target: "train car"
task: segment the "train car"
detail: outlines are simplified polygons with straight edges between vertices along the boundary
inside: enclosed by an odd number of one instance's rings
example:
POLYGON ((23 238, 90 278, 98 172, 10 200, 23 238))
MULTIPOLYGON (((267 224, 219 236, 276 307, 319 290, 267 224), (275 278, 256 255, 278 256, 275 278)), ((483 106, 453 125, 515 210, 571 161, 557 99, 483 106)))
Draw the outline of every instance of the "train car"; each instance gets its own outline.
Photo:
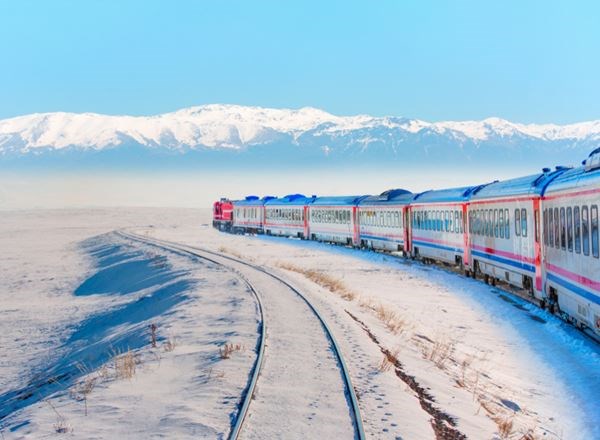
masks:
POLYGON ((542 199, 542 214, 543 268, 545 279, 543 306, 548 306, 551 311, 556 312, 581 327, 590 329, 600 337, 600 253, 599 230, 600 182, 600 148, 589 157, 584 166, 564 172, 549 184, 542 199))
POLYGON ((405 234, 407 231, 405 227, 406 213, 408 205, 415 195, 405 189, 392 189, 375 196, 369 196, 363 199, 358 203, 359 237, 361 247, 378 250, 393 251, 404 251, 405 234))
POLYGON ((314 201, 316 196, 307 197, 301 194, 294 194, 279 198, 274 198, 265 202, 265 215, 264 230, 266 235, 290 236, 288 237, 308 238, 308 205, 314 201))
POLYGON ((274 198, 270 196, 263 197, 262 199, 257 196, 248 196, 244 198, 246 199, 233 201, 233 208, 232 231, 235 233, 247 232, 254 233, 263 233, 263 227, 265 214, 264 210, 264 206, 266 202, 274 198))
POLYGON ((232 226, 232 221, 233 205, 231 201, 225 198, 222 198, 218 201, 214 202, 213 207, 213 227, 218 229, 222 231, 230 231, 232 226))
POLYGON ((482 188, 482 185, 440 190, 428 191, 416 195, 409 207, 411 219, 409 242, 407 248, 412 256, 426 261, 431 260, 439 261, 463 267, 465 271, 469 271, 470 260, 468 242, 468 231, 466 227, 466 218, 467 206, 473 193, 482 188))
POLYGON ((541 249, 540 238, 540 201, 541 195, 550 182, 564 172, 563 167, 556 170, 544 169, 542 173, 503 181, 494 182, 475 192, 471 198, 468 210, 469 224, 470 252, 472 260, 472 276, 484 276, 485 281, 494 284, 498 279, 525 290, 531 295, 541 299, 542 291, 541 249))
POLYGON ((318 197, 314 199, 312 203, 308 205, 309 220, 308 229, 308 236, 312 240, 324 241, 349 245, 358 246, 360 242, 359 237, 357 211, 358 203, 368 196, 338 196, 336 197, 318 197))

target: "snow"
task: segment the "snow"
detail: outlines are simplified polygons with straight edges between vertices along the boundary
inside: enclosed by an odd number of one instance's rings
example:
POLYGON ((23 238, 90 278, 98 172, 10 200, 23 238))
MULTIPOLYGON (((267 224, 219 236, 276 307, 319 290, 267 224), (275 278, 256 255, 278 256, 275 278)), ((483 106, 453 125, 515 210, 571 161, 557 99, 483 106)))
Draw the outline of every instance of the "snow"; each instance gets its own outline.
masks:
MULTIPOLYGON (((54 437, 58 411, 66 420, 75 438, 203 437, 216 438, 227 435, 231 417, 251 370, 257 334, 257 311, 253 299, 231 273, 185 257, 122 239, 109 231, 135 226, 132 231, 249 258, 286 278, 309 298, 328 322, 341 348, 353 380, 368 438, 435 438, 430 417, 415 392, 392 369, 381 371, 382 348, 395 352, 404 372, 436 400, 431 405, 456 420, 456 429, 470 438, 499 438, 497 420, 513 420, 516 439, 531 429, 540 438, 600 438, 597 421, 600 405, 600 348, 566 324, 520 300, 484 284, 432 266, 427 266, 386 255, 291 239, 223 234, 211 229, 209 210, 123 209, 4 212, 0 222, 0 273, 2 304, 0 311, 0 346, 5 354, 0 360, 0 408, 6 409, 6 391, 21 389, 40 371, 54 371, 63 358, 74 360, 89 346, 97 347, 110 341, 128 340, 143 361, 132 379, 114 379, 109 361, 108 380, 101 380, 88 397, 88 410, 64 388, 55 388, 37 398, 0 422, 0 432, 6 439, 54 437), (151 320, 139 315, 138 300, 149 301, 161 290, 180 282, 188 287, 167 296, 183 299, 164 310, 150 306, 151 320), (350 301, 309 280, 301 270, 320 270, 345 284, 355 295, 350 301), (178 342, 171 353, 148 346, 147 323, 157 322, 160 345, 173 336, 178 342), (228 340, 246 347, 226 361, 218 357, 218 347, 228 340), (380 318, 385 311, 398 326, 394 330, 380 318), (375 344, 352 315, 362 322, 379 341, 375 344), (450 351, 447 359, 439 356, 446 347, 450 351), (125 307, 129 321, 119 320, 125 307), (136 273, 144 277, 123 282, 136 273)), ((291 300, 280 299, 268 312, 290 326, 287 332, 271 329, 272 347, 306 360, 306 366, 321 358, 325 364, 313 380, 325 380, 324 392, 340 399, 331 406, 322 401, 306 412, 314 386, 301 387, 300 373, 278 355, 266 359, 265 377, 259 377, 257 395, 249 409, 258 411, 248 422, 245 438, 276 438, 277 427, 293 415, 283 409, 294 395, 297 412, 307 425, 328 430, 346 426, 334 368, 317 338, 309 350, 296 330, 308 319, 291 300), (289 378, 289 387, 275 386, 278 377, 289 378), (294 311, 288 320, 281 312, 281 307, 294 311)), ((281 297, 283 292, 263 281, 256 281, 265 293, 281 297)), ((79 376, 77 380, 97 375, 101 369, 79 376)), ((317 335, 308 323, 306 333, 314 339, 317 335)), ((284 438, 294 438, 294 428, 284 438)), ((347 437, 329 432, 328 437, 347 437)))
POLYGON ((600 120, 567 125, 543 124, 518 124, 498 118, 490 118, 480 121, 453 121, 429 122, 413 119, 402 119, 390 117, 374 117, 367 115, 337 116, 315 108, 307 107, 299 109, 279 109, 232 105, 209 104, 154 116, 105 115, 90 113, 69 113, 61 112, 33 114, 0 120, 0 151, 8 150, 17 146, 23 153, 45 147, 61 149, 73 146, 85 149, 101 149, 121 145, 129 140, 148 147, 187 148, 203 147, 237 149, 247 146, 272 142, 284 136, 296 140, 303 134, 314 131, 314 135, 340 136, 360 130, 381 128, 414 134, 428 130, 453 137, 459 136, 476 141, 483 141, 494 137, 525 136, 548 141, 595 139, 600 138, 600 120))

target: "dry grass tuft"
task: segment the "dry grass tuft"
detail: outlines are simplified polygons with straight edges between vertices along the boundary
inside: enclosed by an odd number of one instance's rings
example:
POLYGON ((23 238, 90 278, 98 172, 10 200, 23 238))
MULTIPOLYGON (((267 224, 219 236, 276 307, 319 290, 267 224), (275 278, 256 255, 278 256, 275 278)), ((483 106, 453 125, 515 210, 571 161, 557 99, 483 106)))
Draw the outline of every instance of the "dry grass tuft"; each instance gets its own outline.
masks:
POLYGON ((381 362, 380 363, 377 368, 377 371, 381 373, 389 371, 392 367, 393 366, 392 362, 388 359, 388 357, 384 355, 381 362))
POLYGON ((403 333, 407 326, 407 322, 403 319, 395 312, 388 307, 380 303, 380 304, 375 305, 372 309, 375 313, 378 319, 392 332, 396 334, 403 333))
POLYGON ((220 246, 218 249, 219 252, 228 254, 239 259, 245 260, 243 259, 253 260, 250 258, 244 257, 243 255, 238 252, 234 250, 224 246, 220 246))
POLYGON ((498 428, 498 434, 502 440, 509 439, 513 435, 514 431, 514 422, 512 417, 504 418, 500 417, 492 418, 496 424, 498 428))
POLYGON ((169 338, 162 344, 163 350, 166 352, 171 352, 176 348, 177 344, 176 339, 174 338, 169 338))
POLYGON ((444 369, 447 361, 449 360, 454 351, 455 343, 452 341, 448 341, 444 339, 435 339, 431 347, 426 354, 426 359, 431 361, 440 369, 444 369))
POLYGON ((219 348, 219 352, 221 359, 229 359, 233 353, 239 351, 243 350, 243 346, 240 344, 236 344, 226 343, 223 347, 219 348))
POLYGON ((70 396, 75 400, 84 402, 84 415, 87 416, 88 414, 88 397, 94 389, 97 383, 98 377, 88 376, 76 383, 69 391, 70 396))
POLYGON ((135 375, 137 366, 140 362, 139 358, 130 350, 125 351, 127 352, 114 352, 113 357, 116 379, 131 379, 135 375))
POLYGON ((59 413, 55 406, 48 400, 46 401, 53 411, 57 417, 56 421, 53 425, 54 431, 58 434, 64 434, 72 432, 72 427, 67 423, 66 419, 63 415, 59 413))
POLYGON ((382 360, 378 366, 377 371, 380 372, 386 372, 393 368, 398 361, 399 350, 396 350, 392 352, 387 352, 387 354, 384 354, 382 360))
POLYGON ((333 293, 337 294, 344 299, 348 301, 352 301, 357 298, 357 294, 349 289, 347 287, 342 281, 331 276, 324 272, 312 269, 306 269, 298 267, 288 263, 279 263, 278 266, 283 269, 299 273, 305 276, 310 280, 333 293))

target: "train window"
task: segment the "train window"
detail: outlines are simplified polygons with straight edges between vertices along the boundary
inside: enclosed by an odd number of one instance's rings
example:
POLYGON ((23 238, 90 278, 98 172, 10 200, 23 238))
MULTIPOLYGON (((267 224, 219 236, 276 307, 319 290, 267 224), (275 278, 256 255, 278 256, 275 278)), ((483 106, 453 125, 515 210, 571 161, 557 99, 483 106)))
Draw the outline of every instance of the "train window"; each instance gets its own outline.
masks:
POLYGON ((546 245, 548 245, 548 216, 547 209, 544 209, 543 214, 543 226, 544 230, 543 235, 543 243, 546 245))
POLYGON ((553 213, 552 208, 550 208, 548 214, 548 244, 550 247, 554 246, 554 230, 553 213))
POLYGON ((490 220, 489 222, 490 211, 488 210, 483 210, 484 216, 484 236, 489 236, 489 230, 490 220))
POLYGON ((517 209, 515 209, 515 234, 516 236, 520 236, 521 232, 521 226, 520 211, 517 207, 517 209))
POLYGON ((478 221, 479 226, 478 224, 479 235, 485 236, 486 234, 486 225, 487 219, 486 214, 486 210, 479 210, 478 221))
POLYGON ((462 234, 463 232, 463 212, 461 211, 459 211, 459 219, 458 226, 459 230, 458 232, 462 234))
POLYGON ((443 225, 442 227, 442 231, 448 232, 449 230, 449 218, 448 220, 449 215, 448 211, 443 211, 444 219, 443 225))
POLYGON ((499 231, 499 236, 500 238, 504 238, 504 229, 505 231, 504 224, 504 211, 505 210, 501 209, 499 211, 499 226, 500 224, 499 231))
POLYGON ((581 209, 582 239, 582 246, 584 255, 589 255, 589 224, 588 207, 584 205, 581 209))
POLYGON ((591 220, 591 232, 592 250, 592 254, 594 258, 599 258, 599 242, 598 219, 598 209, 597 205, 592 205, 590 214, 591 220))
POLYGON ((396 227, 399 228, 401 226, 400 223, 400 214, 399 212, 395 212, 394 214, 395 222, 396 227))
POLYGON ((455 212, 454 219, 454 231, 455 233, 459 233, 460 232, 459 230, 462 222, 459 222, 459 212, 457 211, 453 211, 455 212))
POLYGON ((574 247, 577 254, 581 254, 581 225, 580 210, 579 206, 575 206, 573 210, 574 216, 574 228, 575 242, 574 247))
POLYGON ((505 209, 505 238, 510 238, 510 227, 509 210, 507 209, 505 209))
POLYGON ((480 211, 481 215, 481 221, 480 219, 481 225, 481 234, 482 236, 486 236, 487 234, 487 210, 482 210, 480 211))
POLYGON ((559 247, 560 249, 560 231, 559 212, 559 208, 555 207, 557 208, 554 208, 554 247, 558 249, 559 247))
POLYGON ((499 222, 498 209, 494 209, 493 213, 494 227, 494 237, 498 238, 499 234, 499 222))
POLYGON ((565 212, 565 208, 561 206, 560 211, 560 244, 562 249, 565 250, 566 248, 566 231, 565 212))
POLYGON ((540 238, 540 233, 539 235, 540 227, 539 209, 535 209, 537 210, 534 210, 534 234, 535 242, 539 244, 540 238))
POLYGON ((522 208, 521 211, 521 233, 522 237, 527 237, 527 212, 525 208, 522 208))
POLYGON ((391 214, 388 210, 386 213, 386 226, 390 227, 392 224, 391 214))
POLYGON ((567 211, 567 247, 569 252, 573 252, 573 225, 572 208, 568 206, 567 211))

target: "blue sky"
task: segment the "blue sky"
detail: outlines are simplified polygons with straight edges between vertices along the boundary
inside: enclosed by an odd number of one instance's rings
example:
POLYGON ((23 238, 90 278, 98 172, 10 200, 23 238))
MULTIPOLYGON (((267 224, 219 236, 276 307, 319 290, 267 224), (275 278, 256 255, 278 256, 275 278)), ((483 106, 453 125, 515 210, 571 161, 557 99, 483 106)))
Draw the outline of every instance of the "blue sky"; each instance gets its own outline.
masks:
POLYGON ((35 112, 55 111, 94 112, 113 114, 154 114, 205 103, 228 103, 280 107, 315 106, 337 114, 400 115, 428 120, 465 119, 498 116, 522 122, 573 122, 600 118, 600 2, 504 1, 327 1, 116 1, 63 1, 0 0, 0 118, 35 112))

